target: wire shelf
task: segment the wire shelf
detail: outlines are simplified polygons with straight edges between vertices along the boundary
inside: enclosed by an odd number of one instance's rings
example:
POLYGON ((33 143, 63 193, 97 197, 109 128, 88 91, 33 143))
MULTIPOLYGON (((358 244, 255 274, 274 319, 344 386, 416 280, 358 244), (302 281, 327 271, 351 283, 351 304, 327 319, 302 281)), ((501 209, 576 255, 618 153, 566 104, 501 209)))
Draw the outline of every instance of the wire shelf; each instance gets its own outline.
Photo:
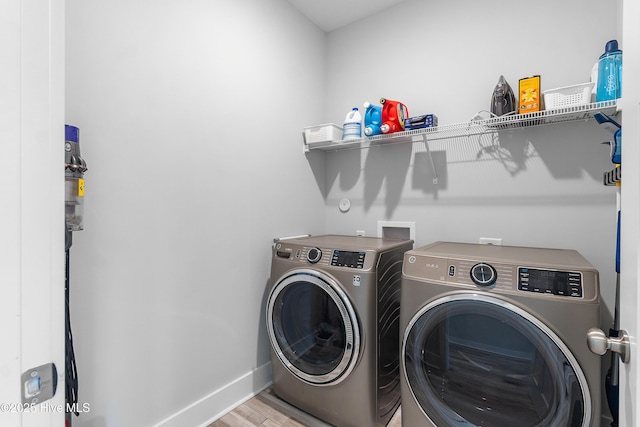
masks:
POLYGON ((458 123, 407 131, 343 141, 335 141, 312 144, 305 144, 304 151, 316 149, 328 151, 335 151, 347 149, 359 149, 366 148, 373 144, 404 143, 445 139, 467 136, 480 135, 489 133, 569 122, 593 119, 593 114, 598 111, 614 116, 617 112, 617 100, 612 100, 565 107, 524 114, 515 114, 486 118, 477 116, 467 122, 458 123))

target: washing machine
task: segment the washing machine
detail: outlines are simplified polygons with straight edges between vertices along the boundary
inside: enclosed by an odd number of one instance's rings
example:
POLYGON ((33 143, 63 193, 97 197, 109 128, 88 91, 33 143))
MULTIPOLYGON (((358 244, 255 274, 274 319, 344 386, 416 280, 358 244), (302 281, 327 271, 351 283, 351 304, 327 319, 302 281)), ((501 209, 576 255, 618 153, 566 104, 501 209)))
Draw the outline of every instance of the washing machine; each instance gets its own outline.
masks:
POLYGON ((412 240, 370 238, 353 236, 325 235, 282 240, 274 243, 271 274, 266 309, 266 321, 271 350, 274 393, 285 401, 325 422, 336 426, 369 427, 386 425, 400 404, 399 349, 400 337, 399 314, 403 254, 414 247, 412 240))
POLYGON ((402 342, 401 349, 402 425, 407 427, 424 426, 450 427, 455 426, 581 427, 600 426, 601 406, 601 358, 589 350, 586 339, 588 328, 600 326, 599 272, 575 250, 568 250, 437 242, 406 253, 403 266, 401 313, 402 342))

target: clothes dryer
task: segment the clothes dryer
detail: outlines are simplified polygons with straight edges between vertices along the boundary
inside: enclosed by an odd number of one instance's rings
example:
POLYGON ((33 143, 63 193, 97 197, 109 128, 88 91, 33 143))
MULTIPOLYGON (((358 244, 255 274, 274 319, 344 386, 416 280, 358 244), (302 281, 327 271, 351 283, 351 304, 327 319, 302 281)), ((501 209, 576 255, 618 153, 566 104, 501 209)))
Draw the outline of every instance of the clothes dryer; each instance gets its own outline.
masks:
POLYGON ((405 253, 401 303, 401 327, 403 331, 401 353, 402 425, 407 427, 424 426, 450 427, 457 426, 581 427, 599 426, 601 413, 601 358, 589 350, 586 340, 587 330, 600 324, 599 274, 577 251, 566 250, 437 242, 405 253))
POLYGON ((400 335, 399 314, 403 253, 413 248, 413 241, 349 236, 326 235, 322 236, 290 239, 277 242, 273 248, 272 268, 266 311, 267 329, 270 341, 273 378, 273 390, 280 398, 330 424, 348 427, 385 426, 400 405, 399 350, 400 335))

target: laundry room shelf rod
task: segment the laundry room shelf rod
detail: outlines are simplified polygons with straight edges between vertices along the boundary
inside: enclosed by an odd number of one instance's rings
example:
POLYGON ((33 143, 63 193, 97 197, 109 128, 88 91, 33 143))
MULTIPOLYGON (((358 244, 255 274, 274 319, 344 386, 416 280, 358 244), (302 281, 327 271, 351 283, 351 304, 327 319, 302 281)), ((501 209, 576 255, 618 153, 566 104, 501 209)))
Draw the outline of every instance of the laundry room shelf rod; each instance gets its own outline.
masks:
POLYGON ((614 115, 618 112, 616 100, 612 100, 548 110, 525 114, 517 114, 488 118, 475 118, 470 121, 396 133, 343 141, 336 141, 307 144, 303 142, 305 151, 314 150, 332 151, 367 148, 373 144, 408 143, 446 139, 486 134, 508 130, 513 130, 568 122, 593 120, 593 114, 597 112, 614 115))

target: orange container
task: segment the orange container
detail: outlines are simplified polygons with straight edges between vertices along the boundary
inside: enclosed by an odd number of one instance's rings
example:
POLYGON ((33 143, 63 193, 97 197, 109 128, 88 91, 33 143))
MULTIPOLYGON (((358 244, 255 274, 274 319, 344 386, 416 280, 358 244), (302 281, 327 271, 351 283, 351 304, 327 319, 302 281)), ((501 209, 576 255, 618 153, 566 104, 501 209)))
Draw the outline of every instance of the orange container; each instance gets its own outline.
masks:
POLYGON ((540 75, 536 75, 531 77, 523 78, 519 80, 519 96, 518 100, 519 106, 519 113, 522 114, 536 112, 543 110, 542 100, 540 88, 540 75))

